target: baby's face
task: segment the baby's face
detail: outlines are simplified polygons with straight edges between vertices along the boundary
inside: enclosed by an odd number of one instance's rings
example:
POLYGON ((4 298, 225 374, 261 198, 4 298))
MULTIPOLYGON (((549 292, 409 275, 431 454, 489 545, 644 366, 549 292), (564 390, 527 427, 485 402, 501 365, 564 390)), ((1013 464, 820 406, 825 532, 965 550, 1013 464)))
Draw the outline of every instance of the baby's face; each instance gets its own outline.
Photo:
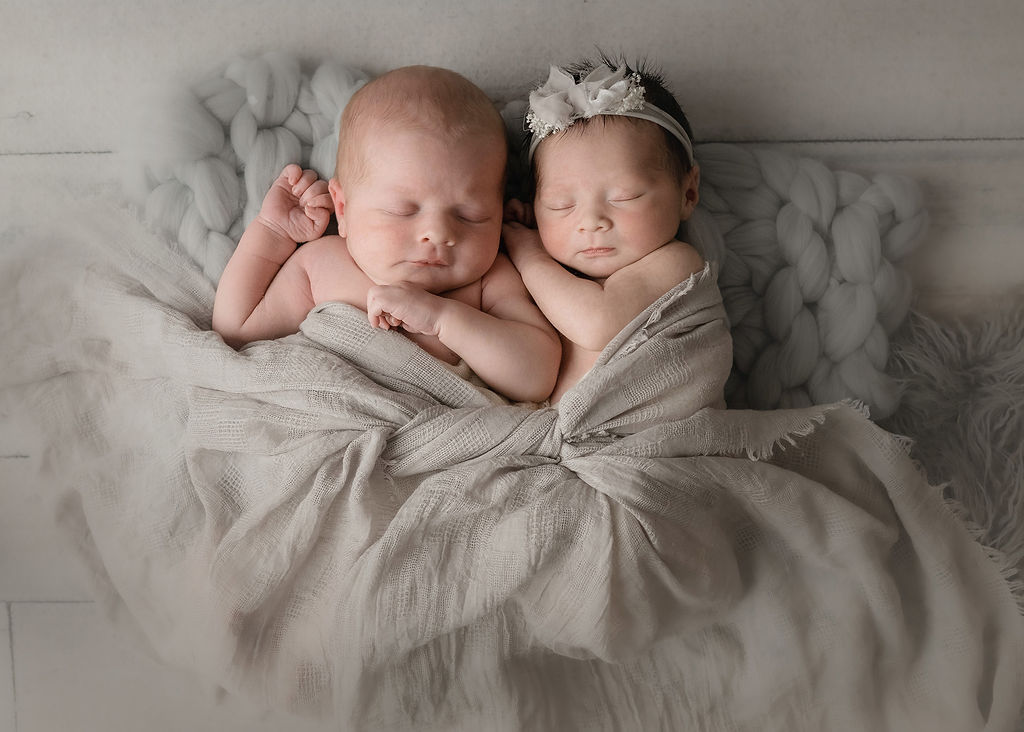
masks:
POLYGON ((675 238, 684 210, 687 181, 681 181, 666 165, 663 135, 656 125, 646 122, 638 125, 621 119, 596 120, 582 130, 572 130, 543 140, 536 153, 539 177, 534 206, 536 221, 545 248, 554 259, 593 278, 603 278, 647 255, 675 238))
POLYGON ((498 251, 502 217, 503 178, 506 155, 504 141, 494 136, 469 136, 456 140, 446 139, 434 132, 388 124, 366 135, 360 151, 364 174, 353 182, 339 184, 334 196, 340 233, 346 237, 350 254, 366 275, 377 284, 411 283, 433 293, 447 292, 480 279, 491 268, 498 251))

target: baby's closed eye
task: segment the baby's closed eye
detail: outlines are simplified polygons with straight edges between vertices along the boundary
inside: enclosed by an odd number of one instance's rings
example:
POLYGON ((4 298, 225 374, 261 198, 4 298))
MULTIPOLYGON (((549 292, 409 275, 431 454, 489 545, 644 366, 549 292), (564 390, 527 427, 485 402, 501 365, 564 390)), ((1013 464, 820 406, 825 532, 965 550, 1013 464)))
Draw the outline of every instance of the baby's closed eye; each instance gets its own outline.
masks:
POLYGON ((464 211, 457 213, 457 217, 463 222, 469 224, 482 224, 490 222, 492 220, 492 216, 484 212, 472 211, 464 211))
POLYGON ((382 212, 391 216, 402 217, 407 217, 415 215, 418 211, 417 207, 410 205, 400 205, 398 206, 391 206, 380 209, 382 212))
POLYGON ((609 201, 615 203, 619 203, 631 201, 641 198, 645 193, 641 191, 631 191, 627 192, 616 192, 609 196, 609 201))

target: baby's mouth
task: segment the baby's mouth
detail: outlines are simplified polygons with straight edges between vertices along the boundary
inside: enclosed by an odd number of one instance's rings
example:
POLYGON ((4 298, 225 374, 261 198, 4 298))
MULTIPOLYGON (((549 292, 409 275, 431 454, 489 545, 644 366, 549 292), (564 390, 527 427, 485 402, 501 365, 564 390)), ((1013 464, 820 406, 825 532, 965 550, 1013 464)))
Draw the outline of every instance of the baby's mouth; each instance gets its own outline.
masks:
POLYGON ((444 267, 449 265, 446 261, 438 259, 422 259, 420 260, 413 260, 409 263, 418 267, 444 267))

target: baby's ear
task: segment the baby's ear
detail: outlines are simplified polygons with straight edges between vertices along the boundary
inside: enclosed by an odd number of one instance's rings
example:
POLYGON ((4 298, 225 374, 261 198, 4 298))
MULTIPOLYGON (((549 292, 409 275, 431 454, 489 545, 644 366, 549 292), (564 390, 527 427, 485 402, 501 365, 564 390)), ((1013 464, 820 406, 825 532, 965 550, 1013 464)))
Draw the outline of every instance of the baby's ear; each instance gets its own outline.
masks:
POLYGON ((686 221, 691 216, 699 201, 700 171, 699 165, 695 162, 690 170, 684 176, 682 183, 681 220, 686 221))
POLYGON ((328 188, 333 203, 338 226, 338 232, 340 236, 345 237, 344 207, 345 208, 343 191, 340 183, 337 178, 332 176, 328 182, 328 188))

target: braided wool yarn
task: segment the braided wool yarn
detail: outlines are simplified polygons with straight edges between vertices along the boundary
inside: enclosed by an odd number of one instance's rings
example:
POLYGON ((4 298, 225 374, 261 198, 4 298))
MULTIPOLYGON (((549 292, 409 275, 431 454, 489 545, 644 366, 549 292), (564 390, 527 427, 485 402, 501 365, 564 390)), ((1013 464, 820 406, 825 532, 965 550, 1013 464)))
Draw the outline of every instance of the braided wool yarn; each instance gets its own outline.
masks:
POLYGON ((145 215, 148 224, 173 236, 214 283, 218 280, 246 225, 254 218, 269 187, 287 164, 298 163, 328 178, 334 171, 340 113, 354 92, 369 79, 362 71, 334 62, 325 62, 309 75, 294 57, 276 52, 253 58, 240 58, 157 111, 145 132, 153 144, 146 146, 144 166, 146 194, 145 215))
MULTIPOLYGON (((818 161, 727 144, 703 144, 696 149, 702 169, 701 206, 689 225, 706 257, 720 260, 720 284, 734 337, 734 367, 726 392, 731 407, 795 407, 853 398, 867 405, 874 420, 892 415, 899 403, 899 388, 886 371, 890 335, 904 320, 912 298, 909 278, 895 264, 919 242, 928 220, 915 182, 894 175, 879 175, 870 180, 850 172, 832 171, 818 161)), ((158 113, 148 126, 149 141, 144 156, 147 222, 174 237, 213 282, 217 281, 247 223, 254 217, 267 190, 285 165, 294 161, 327 177, 334 173, 339 117, 352 94, 369 79, 362 71, 328 60, 309 74, 292 55, 270 53, 236 60, 158 113)), ((521 109, 510 103, 503 111, 514 138, 521 135, 521 109)))
POLYGON ((734 367, 726 393, 730 406, 763 409, 821 404, 852 398, 867 405, 874 420, 890 416, 899 405, 900 393, 896 380, 886 373, 890 335, 905 321, 913 290, 908 276, 897 263, 916 247, 927 227, 928 217, 918 185, 908 178, 883 173, 869 179, 850 172, 830 170, 819 161, 768 150, 752 150, 728 144, 700 145, 697 154, 702 170, 701 205, 711 214, 725 242, 719 280, 734 339, 734 367))

